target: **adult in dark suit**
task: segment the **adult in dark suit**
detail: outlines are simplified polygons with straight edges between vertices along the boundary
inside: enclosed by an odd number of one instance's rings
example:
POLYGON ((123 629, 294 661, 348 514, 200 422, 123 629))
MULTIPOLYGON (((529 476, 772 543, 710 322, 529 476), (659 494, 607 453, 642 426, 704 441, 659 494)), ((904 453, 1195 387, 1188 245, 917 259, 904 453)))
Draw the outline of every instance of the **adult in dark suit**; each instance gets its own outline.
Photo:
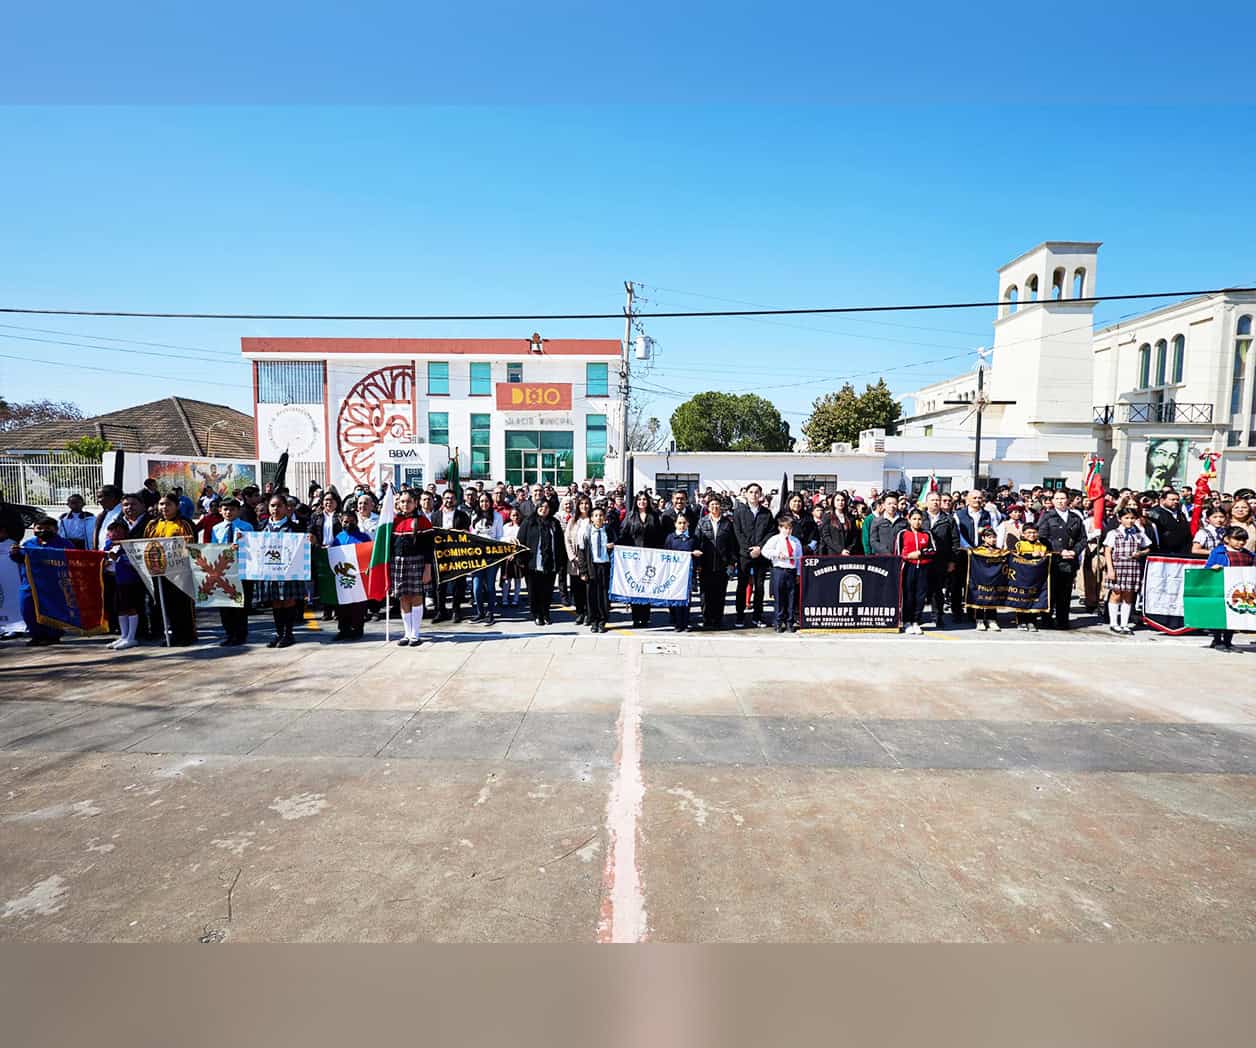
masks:
POLYGON ((722 630, 730 567, 735 568, 739 561, 739 547, 732 520, 724 511, 719 496, 712 495, 707 502, 708 512, 699 522, 695 533, 702 556, 697 561, 701 577, 702 611, 702 627, 703 631, 722 630))
POLYGON ((746 503, 737 505, 733 514, 734 534, 738 544, 738 572, 735 599, 735 625, 739 628, 744 627, 748 590, 752 592, 752 624, 757 627, 766 627, 763 617, 763 586, 771 565, 761 555, 761 547, 777 531, 773 512, 762 504, 762 487, 755 482, 746 488, 746 503))
POLYGON ((700 515, 698 507, 689 505, 687 491, 678 488, 672 494, 670 503, 661 515, 661 523, 664 529, 665 536, 675 531, 675 521, 678 515, 683 514, 688 522, 690 534, 695 534, 700 515))
POLYGON ((1069 614, 1075 578, 1084 556, 1086 543, 1086 529, 1081 516, 1069 510, 1069 493, 1058 489, 1052 496, 1052 508, 1043 513, 1038 523, 1040 540, 1051 551, 1051 593, 1052 615, 1055 627, 1064 630, 1069 629, 1069 614))
POLYGON ((563 531, 558 521, 551 516, 548 501, 542 500, 536 504, 535 512, 520 524, 518 542, 529 550, 521 555, 527 576, 531 618, 537 626, 551 625, 550 610, 556 573, 566 569, 567 554, 563 531))
POLYGON ((1152 553, 1159 556, 1188 556, 1191 552, 1193 538, 1188 518, 1180 507, 1180 495, 1169 487, 1160 492, 1159 504, 1147 511, 1147 517, 1155 525, 1152 553))
POLYGON ((981 491, 973 490, 966 493, 964 505, 954 511, 953 518, 960 542, 960 552, 956 555, 956 569, 949 574, 950 596, 953 621, 957 623, 962 615, 972 622, 972 613, 965 614, 963 610, 968 569, 968 550, 980 545, 979 535, 982 528, 995 526, 995 517, 985 505, 985 496, 981 491))
MULTIPOLYGON (((637 495, 634 508, 627 516, 616 538, 616 547, 632 546, 643 548, 662 549, 666 536, 659 518, 652 506, 652 500, 647 493, 642 492, 637 495)), ((649 627, 652 605, 631 603, 632 624, 634 628, 649 627)))
MULTIPOLYGON (((466 576, 436 586, 436 614, 432 622, 437 623, 450 619, 449 607, 452 603, 452 616, 455 623, 462 622, 462 605, 465 598, 466 580, 466 576)), ((441 507, 433 512, 431 518, 434 527, 468 532, 471 523, 469 514, 458 505, 454 492, 447 489, 443 494, 441 507)))
POLYGON ((859 524, 849 510, 847 496, 840 492, 833 496, 833 509, 825 517, 818 531, 819 544, 817 552, 821 555, 844 555, 852 553, 859 541, 860 533, 859 524))
MULTIPOLYGON (((928 583, 929 600, 933 610, 935 625, 940 626, 943 620, 943 590, 956 574, 961 556, 960 532, 953 516, 942 510, 940 494, 934 490, 926 496, 924 526, 932 535, 936 554, 929 566, 928 583)), ((961 606, 952 605, 952 623, 959 623, 961 616, 961 606)))
POLYGON ((898 537, 908 526, 906 517, 899 515, 897 495, 889 494, 884 497, 882 513, 875 518, 870 529, 870 539, 871 553, 875 555, 895 555, 898 548, 898 537))

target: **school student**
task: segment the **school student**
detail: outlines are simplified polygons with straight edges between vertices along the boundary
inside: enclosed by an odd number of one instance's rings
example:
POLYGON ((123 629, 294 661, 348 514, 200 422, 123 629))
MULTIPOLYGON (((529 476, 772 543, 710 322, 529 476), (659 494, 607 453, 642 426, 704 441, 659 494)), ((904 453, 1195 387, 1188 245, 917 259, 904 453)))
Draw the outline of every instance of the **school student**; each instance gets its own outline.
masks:
MULTIPOLYGON (((1223 544, 1213 548, 1205 565, 1206 568, 1220 570, 1226 567, 1249 567, 1256 563, 1256 555, 1245 548, 1250 533, 1244 528, 1239 526, 1230 526, 1223 537, 1223 544)), ((1213 639, 1208 648, 1228 652, 1234 652, 1233 642, 1234 630, 1212 630, 1213 639)))
MULTIPOLYGON (((1012 552, 1023 557, 1045 557, 1049 555, 1049 551, 1046 545, 1039 540, 1038 528, 1036 524, 1028 522, 1022 526, 1020 539, 1016 542, 1012 552)), ((1038 632, 1037 615, 1017 611, 1015 615, 1015 621, 1019 629, 1031 632, 1038 632)))
POLYGON ((1106 574, 1109 587, 1108 607, 1111 632, 1121 635, 1134 635, 1129 620, 1136 595, 1141 583, 1142 564, 1151 547, 1151 541, 1137 523, 1137 513, 1133 506, 1126 506, 1120 513, 1118 527, 1108 532, 1103 541, 1106 574))
MULTIPOLYGON (((689 553, 695 569, 702 554, 694 536, 690 534, 688 517, 684 512, 680 512, 673 518, 673 532, 664 539, 664 548, 672 551, 689 553)), ((682 605, 670 607, 669 612, 674 631, 685 632, 690 629, 690 607, 688 602, 682 605)))
MULTIPOLYGON (((248 621, 253 585, 252 581, 243 581, 244 605, 240 608, 221 608, 219 613, 224 635, 220 645, 226 647, 246 644, 248 640, 248 621)), ((234 498, 228 498, 219 505, 224 519, 213 526, 211 533, 212 542, 220 544, 234 544, 238 548, 238 538, 240 534, 255 531, 254 527, 241 517, 243 507, 241 502, 234 498)))
POLYGON ((1226 510, 1219 504, 1209 508, 1206 517, 1206 523, 1193 537, 1192 554, 1209 554, 1213 548, 1223 543, 1223 535, 1226 529, 1227 519, 1226 510))
MULTIPOLYGON (((998 557, 1003 555, 1003 551, 999 550, 997 532, 994 527, 988 525, 981 528, 978 533, 979 545, 970 551, 973 555, 987 557, 998 557)), ((975 607, 971 609, 975 617, 976 630, 985 631, 1001 632, 1001 627, 998 621, 997 612, 993 609, 975 607)))
POLYGON ((607 525, 606 509, 601 505, 593 509, 589 526, 582 530, 582 536, 578 550, 580 577, 586 588, 587 618, 591 633, 604 633, 609 616, 609 594, 611 557, 614 546, 613 537, 607 525))
MULTIPOLYGON (((334 641, 361 639, 364 633, 364 625, 368 603, 364 600, 359 602, 337 603, 335 611, 338 629, 334 641)), ((332 547, 369 543, 373 538, 358 526, 358 518, 356 512, 350 509, 345 509, 339 514, 340 528, 331 542, 332 547)))
POLYGON ((787 628, 793 632, 798 632, 797 613, 797 582, 803 553, 801 543, 792 536, 793 516, 785 510, 777 518, 778 533, 765 541, 761 549, 761 556, 772 565, 772 587, 775 610, 775 631, 782 634, 787 628))
MULTIPOLYGON (((919 508, 912 508, 908 514, 907 529, 897 532, 895 539, 895 552, 902 560, 902 617, 905 634, 918 635, 923 634, 922 623, 924 607, 929 594, 930 566, 936 553, 932 533, 925 527, 924 514, 919 508)), ((936 625, 941 626, 941 617, 935 608, 936 625)))
MULTIPOLYGON (((518 605, 521 581, 523 574, 523 554, 516 554, 514 557, 504 562, 501 567, 501 603, 503 607, 518 605)), ((522 519, 518 509, 511 506, 508 510, 508 518, 502 528, 502 538, 504 542, 517 543, 522 519)))
MULTIPOLYGON (((270 603, 275 629, 275 634, 266 647, 275 648, 288 647, 295 643, 293 632, 296 625, 303 621, 307 583, 302 580, 262 580, 255 584, 255 596, 258 603, 270 603)), ((273 495, 268 503, 269 517, 260 530, 264 532, 298 532, 303 530, 293 516, 287 499, 280 495, 273 495)))
POLYGON ((109 555, 106 561, 106 569, 114 578, 112 593, 115 613, 121 636, 108 646, 114 650, 124 650, 137 646, 138 609, 142 606, 145 588, 138 574, 120 544, 128 538, 128 526, 120 518, 106 526, 106 537, 102 548, 109 555))

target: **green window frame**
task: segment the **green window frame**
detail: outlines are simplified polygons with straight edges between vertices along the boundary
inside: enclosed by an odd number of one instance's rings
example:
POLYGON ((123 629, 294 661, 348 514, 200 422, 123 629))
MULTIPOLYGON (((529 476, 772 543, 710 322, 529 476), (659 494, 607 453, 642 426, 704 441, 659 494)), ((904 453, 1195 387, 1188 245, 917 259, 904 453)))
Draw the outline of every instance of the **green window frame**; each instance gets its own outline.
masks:
POLYGON ((449 446, 449 412, 428 412, 428 442, 434 445, 443 446, 449 446))
POLYGON ((427 365, 427 391, 429 396, 436 395, 449 396, 449 363, 444 361, 429 361, 427 365))
POLYGON ((574 466, 574 434, 570 431, 555 432, 509 431, 505 432, 505 481, 513 485, 540 483, 551 483, 555 485, 568 485, 573 482, 574 466))
POLYGON ((491 414, 471 414, 470 419, 471 443, 471 467, 470 478, 475 479, 491 479, 491 414))
POLYGON ((586 416, 586 432, 585 436, 586 456, 585 479, 605 479, 605 461, 607 449, 607 416, 603 414, 591 414, 586 416))
POLYGON ((523 366, 522 362, 507 362, 507 383, 523 383, 523 366))
POLYGON ((487 362, 471 362, 470 367, 470 396, 489 396, 491 392, 491 364, 487 362))
POLYGON ((609 368, 607 363, 586 363, 586 397, 609 397, 609 368))

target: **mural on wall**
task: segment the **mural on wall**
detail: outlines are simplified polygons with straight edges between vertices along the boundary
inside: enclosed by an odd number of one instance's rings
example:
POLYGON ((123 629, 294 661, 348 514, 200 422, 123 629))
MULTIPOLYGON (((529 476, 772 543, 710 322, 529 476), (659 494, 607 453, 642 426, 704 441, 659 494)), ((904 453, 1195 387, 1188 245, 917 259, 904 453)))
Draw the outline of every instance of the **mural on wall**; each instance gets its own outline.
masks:
POLYGON ((376 479, 376 451, 383 442, 408 443, 413 440, 415 373, 412 364, 397 364, 379 368, 358 379, 341 399, 336 422, 336 449, 350 486, 358 484, 372 485, 376 479))
POLYGON ((1185 483, 1189 441, 1185 439, 1148 437, 1147 444, 1144 490, 1160 490, 1167 486, 1179 487, 1185 483))
POLYGON ((256 461, 200 458, 172 458, 144 456, 146 476, 157 481, 158 490, 165 493, 177 486, 194 499, 207 486, 221 496, 232 494, 245 486, 258 484, 256 461))

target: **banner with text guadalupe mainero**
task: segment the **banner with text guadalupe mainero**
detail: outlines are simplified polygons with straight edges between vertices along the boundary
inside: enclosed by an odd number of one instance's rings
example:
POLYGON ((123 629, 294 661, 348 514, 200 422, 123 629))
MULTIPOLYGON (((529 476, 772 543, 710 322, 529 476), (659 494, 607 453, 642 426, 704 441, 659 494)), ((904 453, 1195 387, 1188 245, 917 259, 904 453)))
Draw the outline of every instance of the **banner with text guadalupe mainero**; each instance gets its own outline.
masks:
POLYGON ((900 623, 900 586, 901 560, 892 556, 823 556, 803 558, 800 585, 800 625, 805 629, 898 630, 900 623))
POLYGON ((442 584, 452 581, 488 567, 504 562, 527 548, 519 544, 482 538, 468 532, 441 528, 432 528, 418 534, 421 545, 430 546, 437 581, 442 584))

